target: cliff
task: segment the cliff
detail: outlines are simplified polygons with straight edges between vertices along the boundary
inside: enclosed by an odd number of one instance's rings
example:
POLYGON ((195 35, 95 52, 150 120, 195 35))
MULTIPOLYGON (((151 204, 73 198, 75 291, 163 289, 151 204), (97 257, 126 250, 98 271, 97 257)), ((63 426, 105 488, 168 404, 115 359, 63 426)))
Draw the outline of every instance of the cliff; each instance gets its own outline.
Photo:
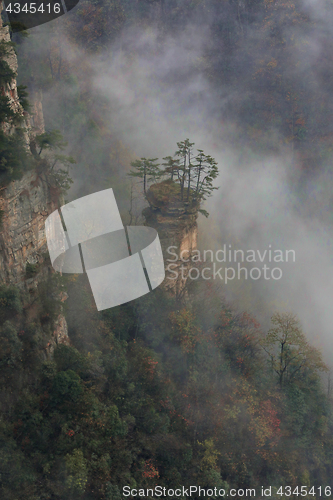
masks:
MULTIPOLYGON (((1 216, 0 239, 0 283, 22 286, 30 285, 32 280, 26 280, 26 264, 34 265, 43 263, 43 254, 47 253, 44 225, 46 217, 57 207, 57 201, 54 189, 50 186, 46 177, 39 176, 37 172, 31 171, 24 174, 22 178, 11 182, 8 186, 0 188, 0 204, 1 216)), ((24 111, 19 101, 16 78, 14 77, 2 86, 0 90, 3 95, 8 97, 10 106, 13 111, 23 117, 23 122, 18 125, 7 122, 1 124, 4 132, 9 135, 13 133, 16 125, 23 129, 27 149, 30 154, 30 142, 36 134, 45 132, 44 125, 42 104, 36 91, 31 102, 31 115, 24 111)), ((11 70, 17 75, 18 64, 15 50, 9 47, 3 58, 8 64, 11 70)), ((2 21, 0 16, 0 41, 10 42, 9 27, 2 27, 2 21)), ((3 5, 0 1, 0 13, 3 5)))
MULTIPOLYGON (((19 115, 24 116, 25 118, 23 125, 25 132, 24 134, 27 147, 29 146, 29 124, 27 120, 27 114, 22 107, 20 103, 17 88, 16 78, 14 78, 0 87, 1 94, 9 99, 9 103, 12 110, 19 115)), ((7 48, 7 53, 3 56, 3 60, 8 63, 11 70, 17 75, 18 64, 15 52, 13 48, 7 48)), ((6 44, 11 41, 8 26, 4 27, 2 21, 1 14, 3 6, 2 2, 0 0, 0 43, 4 43, 6 44)), ((6 134, 11 134, 16 126, 11 123, 5 122, 0 125, 2 129, 6 134)))
MULTIPOLYGON (((26 298, 25 308, 27 316, 34 320, 33 315, 29 313, 29 307, 32 311, 38 292, 38 287, 41 283, 45 282, 53 271, 49 263, 45 232, 45 221, 48 215, 58 207, 59 199, 59 191, 50 183, 47 175, 32 170, 25 173, 20 180, 15 180, 0 188, 0 285, 9 285, 18 287, 26 298)), ((31 115, 24 111, 19 101, 16 76, 0 87, 1 94, 8 97, 11 109, 23 117, 23 122, 19 125, 24 131, 24 136, 28 153, 30 155, 30 144, 36 134, 45 132, 41 98, 39 91, 33 91, 30 97, 31 115)), ((49 342, 47 352, 51 352, 55 343, 68 343, 67 324, 60 307, 60 314, 56 317, 53 327, 53 337, 49 342)), ((3 58, 8 64, 11 70, 17 75, 17 59, 14 49, 8 46, 7 52, 3 58)), ((9 27, 3 27, 0 16, 0 41, 10 42, 9 27)), ((4 121, 1 125, 4 134, 12 134, 16 125, 4 121)), ((63 301, 65 294, 59 294, 59 290, 53 290, 55 299, 63 301)), ((0 13, 3 8, 0 1, 0 13)))
POLYGON ((57 199, 47 181, 34 172, 28 172, 20 180, 11 182, 1 193, 0 200, 0 207, 3 213, 0 234, 0 282, 27 288, 35 287, 41 277, 27 279, 26 272, 27 265, 40 266, 41 273, 45 272, 41 265, 47 256, 47 250, 45 232, 45 220, 49 214, 57 208, 57 199))
POLYGON ((193 251, 197 249, 197 238, 198 234, 197 221, 199 205, 180 201, 177 191, 177 186, 167 181, 165 181, 151 186, 147 193, 147 197, 150 206, 144 209, 143 213, 147 224, 157 230, 161 243, 164 258, 166 275, 165 279, 161 287, 173 294, 180 296, 184 291, 190 269, 193 265, 191 258, 193 251))
MULTIPOLYGON (((30 142, 36 134, 40 134, 44 132, 44 119, 43 115, 41 91, 35 88, 30 84, 28 89, 29 93, 30 113, 27 113, 22 107, 19 101, 16 78, 13 78, 11 81, 1 87, 1 94, 7 96, 9 99, 10 105, 13 111, 24 117, 23 128, 25 131, 25 138, 27 146, 29 149, 30 142)), ((17 59, 14 49, 13 48, 2 58, 8 63, 11 70, 17 75, 18 66, 17 59)), ((3 26, 1 15, 3 4, 0 0, 0 43, 3 42, 7 43, 11 41, 8 26, 3 26)), ((2 126, 4 131, 10 134, 13 130, 14 126, 8 123, 4 123, 2 126)))

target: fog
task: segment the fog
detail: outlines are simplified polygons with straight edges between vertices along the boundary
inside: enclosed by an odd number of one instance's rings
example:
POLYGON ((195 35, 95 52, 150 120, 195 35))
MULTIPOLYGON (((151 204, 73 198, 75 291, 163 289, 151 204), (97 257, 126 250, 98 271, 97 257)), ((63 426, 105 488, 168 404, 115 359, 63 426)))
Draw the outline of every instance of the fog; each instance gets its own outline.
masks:
MULTIPOLYGON (((199 214, 199 248, 219 250, 225 244, 240 249, 266 249, 295 250, 296 261, 280 264, 284 275, 278 280, 251 280, 228 283, 223 291, 235 308, 246 310, 259 319, 264 329, 269 328, 269 319, 276 310, 289 310, 297 315, 309 339, 323 350, 326 362, 330 363, 333 352, 332 341, 333 310, 331 303, 333 299, 331 157, 327 156, 316 168, 309 171, 302 168, 299 151, 294 151, 292 143, 283 140, 279 131, 267 126, 256 146, 243 140, 242 105, 245 98, 257 100, 263 90, 249 80, 250 65, 244 67, 236 85, 215 80, 206 54, 217 44, 212 41, 213 13, 198 30, 197 21, 190 20, 180 32, 169 34, 153 21, 149 26, 126 26, 111 45, 94 55, 73 47, 61 19, 40 29, 32 30, 32 37, 23 43, 31 50, 33 36, 47 37, 56 26, 60 33, 64 59, 73 68, 81 66, 76 73, 94 100, 99 103, 96 113, 110 132, 110 141, 114 146, 121 143, 129 156, 104 171, 109 183, 115 182, 115 192, 124 207, 127 202, 124 193, 117 183, 117 176, 125 184, 130 161, 135 157, 162 157, 175 154, 177 142, 188 138, 218 161, 220 173, 215 185, 219 187, 204 206, 210 214, 208 220, 199 214)), ((331 126, 324 116, 329 116, 331 104, 331 91, 323 72, 327 55, 327 37, 333 35, 323 2, 306 2, 304 6, 308 16, 318 24, 310 23, 306 31, 286 25, 281 26, 285 38, 296 37, 297 41, 289 52, 284 75, 298 84, 306 95, 315 93, 323 103, 319 120, 316 114, 316 101, 312 103, 311 128, 331 126)), ((105 179, 95 178, 93 185, 89 180, 94 159, 88 153, 73 170, 74 183, 69 199, 103 188, 105 179)), ((47 128, 57 124, 57 109, 61 110, 61 102, 72 98, 69 84, 58 84, 44 89, 43 102, 47 128)), ((239 61, 251 54, 252 60, 275 56, 268 46, 266 55, 259 52, 266 37, 250 27, 232 56, 239 61)), ((74 121, 66 132, 72 155, 80 146, 84 150, 86 138, 76 136, 76 125, 74 121)), ((34 48, 40 58, 44 57, 47 43, 34 48)), ((304 147, 317 148, 316 137, 312 144, 304 147)))

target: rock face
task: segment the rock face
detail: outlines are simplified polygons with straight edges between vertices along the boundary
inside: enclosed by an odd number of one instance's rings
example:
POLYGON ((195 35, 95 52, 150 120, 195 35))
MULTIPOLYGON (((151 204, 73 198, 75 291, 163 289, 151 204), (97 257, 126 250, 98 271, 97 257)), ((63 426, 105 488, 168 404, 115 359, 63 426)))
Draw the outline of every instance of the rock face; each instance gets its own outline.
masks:
MULTIPOLYGON (((22 107, 19 101, 16 78, 15 78, 0 89, 1 93, 9 98, 10 105, 13 111, 24 117, 24 123, 20 125, 25 131, 24 135, 27 146, 29 149, 30 141, 35 135, 45 133, 44 122, 41 91, 36 89, 30 84, 28 89, 29 93, 30 113, 27 113, 22 107)), ((8 47, 8 53, 5 55, 4 59, 8 64, 11 70, 17 75, 18 66, 16 54, 13 48, 8 47)), ((0 43, 3 42, 7 43, 11 41, 8 26, 4 27, 0 15, 0 43)), ((11 124, 5 123, 3 128, 5 133, 11 133, 15 127, 11 124)), ((0 13, 2 12, 3 6, 2 2, 0 1, 0 13)))
POLYGON ((47 178, 40 178, 36 172, 28 172, 20 180, 11 182, 1 193, 0 200, 0 208, 3 214, 2 219, 2 226, 0 230, 0 283, 16 285, 20 287, 27 287, 36 286, 36 281, 29 277, 29 269, 41 269, 41 265, 47 256, 47 250, 45 232, 45 220, 50 213, 57 208, 57 197, 52 188, 48 185, 47 178))
MULTIPOLYGON (((23 109, 19 101, 16 78, 13 78, 10 82, 6 83, 0 90, 1 94, 8 97, 10 106, 15 113, 25 117, 25 124, 22 125, 25 130, 24 136, 28 148, 29 145, 29 124, 27 120, 27 113, 23 109)), ((17 75, 17 70, 18 66, 17 59, 14 49, 7 46, 7 53, 2 59, 7 62, 11 70, 17 75)), ((3 28, 1 16, 0 17, 0 43, 2 42, 7 43, 11 41, 8 26, 4 27, 3 28)), ((2 126, 4 132, 9 134, 12 133, 15 127, 13 124, 5 123, 2 126)), ((3 6, 0 0, 0 14, 3 6)))
POLYGON ((60 313, 54 325, 54 330, 52 338, 48 343, 45 349, 45 358, 52 358, 53 353, 56 345, 61 344, 70 345, 70 342, 68 334, 68 326, 65 317, 60 313))
MULTIPOLYGON (((49 181, 47 174, 40 175, 35 171, 31 171, 24 174, 20 180, 12 181, 8 186, 0 188, 0 285, 14 285, 25 291, 32 292, 27 295, 33 298, 39 283, 45 280, 52 269, 48 262, 48 253, 45 232, 45 221, 49 214, 58 208, 59 198, 59 192, 49 181)), ((0 88, 0 92, 8 97, 12 109, 24 117, 24 122, 20 126, 25 129, 25 138, 28 151, 30 151, 30 143, 36 135, 44 132, 44 122, 40 92, 31 89, 29 96, 32 112, 31 116, 23 110, 18 97, 16 77, 9 82, 0 88)), ((54 324, 52 337, 46 349, 47 355, 52 354, 54 347, 57 343, 69 343, 67 322, 61 311, 54 324)), ((17 59, 14 51, 11 47, 4 58, 13 72, 17 75, 17 59)), ((10 42, 9 27, 3 27, 0 16, 0 41, 10 42)), ((11 134, 14 130, 14 125, 7 123, 1 125, 5 134, 11 134)), ((63 302, 67 297, 62 293, 59 298, 63 302)), ((0 0, 0 13, 3 5, 0 0)), ((60 292, 55 291, 58 297, 60 292)))
MULTIPOLYGON (((26 275, 26 268, 30 266, 30 271, 39 267, 40 271, 47 250, 44 227, 45 220, 50 213, 57 208, 57 198, 55 190, 48 181, 47 176, 40 176, 35 172, 28 172, 19 180, 13 181, 5 188, 0 188, 0 206, 1 214, 0 237, 0 283, 29 287, 36 285, 36 281, 26 275)), ((44 133, 44 125, 42 105, 37 91, 33 94, 33 98, 31 102, 33 114, 31 116, 23 110, 18 97, 16 77, 3 86, 0 91, 9 98, 11 108, 25 118, 24 122, 20 125, 25 131, 25 137, 28 150, 30 145, 30 140, 34 138, 37 133, 44 133)), ((13 72, 17 75, 17 58, 13 49, 9 46, 4 59, 8 64, 13 72)), ((2 27, 2 21, 0 16, 0 41, 10 42, 9 27, 2 27)), ((11 134, 14 128, 13 124, 3 123, 4 133, 11 134)), ((2 4, 0 0, 0 13, 2 9, 2 4)))
POLYGON ((192 252, 197 249, 197 239, 198 231, 197 227, 198 205, 191 207, 179 201, 175 198, 166 196, 160 197, 156 200, 156 191, 153 186, 147 194, 150 205, 143 212, 147 225, 156 229, 160 239, 164 258, 166 275, 165 279, 161 287, 173 294, 180 296, 184 291, 190 268, 195 265, 191 260, 192 252))

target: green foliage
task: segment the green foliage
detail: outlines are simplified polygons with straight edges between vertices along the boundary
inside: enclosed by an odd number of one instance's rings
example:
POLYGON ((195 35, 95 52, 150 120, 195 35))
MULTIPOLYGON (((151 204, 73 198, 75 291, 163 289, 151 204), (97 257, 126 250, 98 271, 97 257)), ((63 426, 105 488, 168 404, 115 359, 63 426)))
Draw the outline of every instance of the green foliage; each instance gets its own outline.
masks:
POLYGON ((298 321, 295 316, 290 313, 281 314, 277 313, 271 319, 274 327, 269 330, 266 337, 262 342, 262 346, 269 355, 272 367, 279 377, 279 382, 280 386, 290 383, 301 378, 310 369, 313 374, 317 371, 328 371, 327 367, 323 361, 321 353, 307 342, 306 338, 301 329, 298 321))
POLYGON ((6 42, 2 40, 0 43, 0 86, 3 86, 11 82, 16 75, 14 71, 10 67, 8 63, 5 59, 11 52, 13 49, 13 44, 10 42, 6 42))
POLYGON ((67 407, 67 403, 77 402, 83 393, 83 389, 80 377, 72 370, 70 369, 68 370, 59 372, 55 376, 52 382, 52 386, 50 399, 54 407, 55 406, 60 410, 67 407))
POLYGON ((166 174, 170 174, 170 180, 173 181, 175 176, 176 176, 180 168, 180 161, 178 158, 174 158, 171 156, 167 156, 162 159, 167 161, 161 165, 165 167, 164 171, 166 174))
POLYGON ((26 275, 27 279, 34 277, 38 271, 38 264, 34 263, 34 264, 27 262, 26 267, 26 275))
POLYGON ((0 95, 0 122, 2 123, 6 122, 8 123, 15 119, 16 115, 14 111, 12 109, 10 105, 10 101, 8 97, 4 95, 0 95))
POLYGON ((72 370, 78 374, 79 374, 83 379, 89 367, 88 359, 76 349, 74 347, 60 344, 57 348, 54 353, 54 360, 56 363, 58 371, 63 371, 72 370))
POLYGON ((209 215, 209 214, 206 210, 202 209, 199 209, 198 212, 205 216, 207 219, 209 215))
POLYGON ((39 150, 38 154, 40 155, 43 150, 51 150, 64 149, 68 143, 63 139, 62 133, 58 130, 53 130, 36 136, 35 140, 39 150))
POLYGON ((28 86, 23 85, 19 85, 17 86, 18 98, 19 96, 19 101, 23 109, 28 112, 30 111, 31 107, 29 103, 28 96, 28 92, 26 91, 27 87, 28 86))
POLYGON ((216 449, 212 437, 211 439, 207 439, 202 443, 198 443, 199 445, 203 447, 204 451, 203 458, 202 456, 201 463, 201 469, 204 470, 210 470, 216 468, 218 457, 221 454, 216 449))
MULTIPOLYGON (((0 314, 4 313, 1 330, 1 364, 0 497, 9 500, 120 499, 123 484, 139 487, 155 484, 171 487, 194 484, 209 487, 256 487, 291 483, 325 485, 331 480, 333 450, 331 405, 318 376, 323 366, 321 357, 306 341, 299 325, 295 324, 288 330, 283 318, 278 318, 264 340, 254 318, 232 312, 220 298, 217 291, 198 283, 195 298, 192 293, 183 304, 158 290, 132 303, 101 313, 96 312, 85 277, 68 277, 70 290, 66 314, 72 346, 59 345, 40 353, 52 338, 52 323, 61 308, 51 285, 40 286, 37 300, 24 314, 0 293, 0 314), (281 391, 278 383, 282 374, 281 391)), ((107 46, 126 21, 148 26, 153 18, 166 33, 174 34, 178 27, 183 31, 188 18, 199 12, 199 29, 206 14, 211 20, 212 46, 207 49, 202 59, 207 77, 221 88, 241 89, 228 99, 242 138, 257 147, 263 134, 276 135, 304 152, 307 140, 313 151, 317 139, 329 141, 318 125, 326 129, 330 107, 325 105, 325 97, 301 90, 294 84, 295 62, 289 55, 295 42, 279 35, 277 16, 290 15, 290 23, 301 33, 306 21, 299 3, 259 2, 229 2, 226 15, 225 3, 206 1, 88 1, 82 0, 75 15, 67 17, 67 33, 78 46, 98 51, 107 46), (290 57, 292 69, 280 65, 290 57), (242 79, 249 88, 242 93, 242 79)), ((110 172, 107 183, 119 178, 119 171, 126 171, 128 164, 118 159, 102 119, 105 103, 99 93, 96 100, 77 83, 82 70, 61 64, 61 40, 50 25, 50 47, 45 47, 44 57, 25 57, 26 46, 21 46, 21 63, 27 67, 23 76, 52 91, 46 92, 61 110, 49 114, 50 125, 73 138, 72 150, 77 149, 80 163, 85 166, 85 181, 94 186, 110 172), (66 96, 60 104, 54 97, 63 84, 67 88, 66 96)), ((216 161, 199 150, 194 154, 190 140, 179 142, 177 155, 164 157, 163 169, 157 170, 156 159, 140 159, 133 165, 136 178, 147 181, 159 204, 173 199, 187 207, 210 196, 217 173, 216 161)), ((48 132, 37 139, 38 170, 59 175, 55 183, 67 189, 66 176, 72 163, 67 156, 58 154, 66 144, 59 133, 48 132)), ((10 157, 7 144, 2 142, 3 173, 7 181, 24 171, 24 162, 13 167, 18 143, 15 138, 10 157)), ((3 121, 15 121, 4 98, 0 107, 3 121)), ((223 98, 223 121, 230 112, 223 98)), ((330 78, 320 78, 321 85, 330 85, 330 78)), ((36 34, 31 44, 41 41, 36 34)))
MULTIPOLYGON (((206 282, 182 306, 159 289, 137 301, 94 315, 85 302, 78 330, 73 329, 71 316, 84 293, 84 281, 74 281, 69 292, 68 321, 72 345, 57 345, 52 359, 44 360, 37 352, 31 353, 31 338, 40 327, 36 313, 36 323, 17 327, 14 321, 7 321, 1 329, 0 382, 7 381, 2 395, 6 411, 0 424, 0 442, 3 424, 6 444, 0 455, 5 473, 11 467, 10 478, 16 477, 27 498, 50 497, 59 500, 75 498, 118 499, 124 483, 138 488, 156 484, 173 488, 195 484, 208 488, 254 487, 287 482, 290 472, 296 477, 298 473, 312 483, 324 484, 331 475, 330 457, 333 449, 332 431, 333 423, 329 402, 321 387, 316 364, 310 363, 300 379, 294 379, 280 391, 270 365, 264 363, 265 353, 258 343, 260 335, 257 323, 248 314, 235 315, 218 299, 213 305, 206 282), (212 307, 206 320, 207 302, 212 307), (312 459, 312 451, 318 457, 315 465, 312 459)), ((6 496, 10 483, 5 479, 0 482, 0 494, 6 496)), ((19 311, 18 296, 13 291, 7 299, 19 311)), ((295 330, 295 342, 301 333, 295 330)))
POLYGON ((84 457, 82 450, 76 449, 70 454, 66 455, 65 460, 67 473, 68 473, 66 480, 66 485, 68 489, 73 490, 77 493, 83 493, 88 479, 87 461, 84 457))
MULTIPOLYGON (((0 185, 4 185, 8 183, 12 180, 19 179, 26 170, 31 167, 32 161, 28 154, 24 136, 23 130, 16 127, 13 133, 9 135, 0 129, 0 185)), ((4 125, 5 123, 9 125, 17 126, 22 119, 21 115, 13 111, 9 103, 10 102, 8 97, 4 95, 0 95, 0 124, 4 125)))
POLYGON ((178 150, 176 151, 175 156, 179 158, 180 166, 177 172, 178 179, 180 183, 181 189, 181 200, 183 201, 185 196, 188 202, 189 200, 189 195, 191 184, 191 177, 190 177, 192 166, 191 160, 192 158, 193 148, 191 147, 195 144, 189 141, 189 139, 185 139, 185 140, 177 143, 178 150), (185 184, 185 180, 188 175, 188 182, 187 197, 184 193, 185 184))
POLYGON ((16 362, 21 356, 22 344, 18 337, 16 328, 14 326, 10 321, 6 321, 0 330, 1 345, 0 350, 0 366, 4 367, 15 366, 16 362))
POLYGON ((55 291, 59 286, 59 282, 61 281, 61 277, 56 274, 43 281, 38 283, 38 297, 41 304, 43 313, 43 317, 49 321, 53 322, 59 314, 61 305, 59 297, 55 291))
POLYGON ((144 158, 139 159, 141 160, 136 160, 131 163, 131 165, 135 170, 131 171, 128 175, 134 177, 143 178, 143 186, 144 194, 147 195, 147 187, 149 183, 154 182, 162 176, 159 170, 159 165, 160 164, 156 163, 157 158, 152 158, 148 159, 144 158))
POLYGON ((22 305, 20 297, 20 292, 16 287, 12 286, 8 286, 2 285, 0 288, 0 322, 4 322, 8 318, 20 313, 22 310, 22 305))
POLYGON ((0 457, 1 483, 0 490, 3 498, 10 500, 16 500, 21 495, 22 491, 29 491, 29 490, 36 479, 36 476, 27 462, 24 453, 17 444, 14 438, 10 436, 9 428, 2 424, 0 428, 0 457))
POLYGON ((53 130, 36 136, 35 139, 35 146, 39 147, 39 152, 35 151, 35 156, 37 163, 37 169, 47 172, 54 186, 58 187, 62 192, 66 192, 70 187, 73 182, 72 178, 70 177, 69 170, 72 165, 76 163, 73 157, 57 153, 56 151, 65 149, 67 144, 59 130, 53 130), (41 157, 42 152, 46 152, 45 156, 41 157))
POLYGON ((17 128, 13 134, 9 136, 0 130, 0 185, 7 185, 10 181, 20 179, 25 171, 32 167, 32 160, 27 151, 23 131, 17 128))
MULTIPOLYGON (((166 161, 162 164, 165 168, 160 170, 160 165, 155 161, 159 158, 150 159, 142 158, 131 163, 135 170, 131 171, 128 175, 143 179, 143 188, 144 194, 149 203, 152 203, 151 197, 154 196, 154 202, 167 202, 160 197, 167 197, 168 203, 173 197, 175 201, 180 201, 187 206, 197 206, 208 197, 212 195, 212 192, 218 188, 213 186, 214 181, 218 175, 217 161, 210 156, 205 155, 202 150, 198 150, 198 154, 193 157, 193 149, 194 143, 189 142, 189 138, 185 140, 177 143, 178 149, 173 157, 169 156, 162 158, 166 161), (153 183, 150 189, 150 193, 146 193, 149 183, 153 183), (166 177, 169 179, 157 184, 158 181, 166 177), (168 187, 168 193, 165 192, 168 187)), ((198 211, 208 218, 208 212, 202 209, 198 211)))
POLYGON ((121 500, 122 498, 121 494, 119 490, 118 486, 111 483, 108 483, 106 487, 105 498, 107 500, 121 500))
MULTIPOLYGON (((213 184, 214 181, 218 175, 217 161, 209 155, 205 155, 202 150, 198 150, 198 154, 195 159, 196 163, 194 164, 196 188, 195 186, 195 195, 198 199, 203 200, 212 195, 212 192, 218 188, 214 187, 213 184)), ((190 169, 189 170, 189 176, 190 174, 190 169)))

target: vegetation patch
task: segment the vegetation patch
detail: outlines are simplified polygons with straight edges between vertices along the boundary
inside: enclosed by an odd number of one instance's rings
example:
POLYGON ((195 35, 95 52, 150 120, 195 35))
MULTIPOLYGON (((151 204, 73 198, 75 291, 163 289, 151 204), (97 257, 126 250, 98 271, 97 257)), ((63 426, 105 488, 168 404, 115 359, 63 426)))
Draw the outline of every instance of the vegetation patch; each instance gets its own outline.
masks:
POLYGON ((27 262, 26 267, 26 278, 28 279, 32 278, 38 273, 39 267, 38 263, 31 263, 27 262))
MULTIPOLYGON (((182 205, 185 208, 196 206, 199 209, 200 203, 212 195, 213 190, 218 189, 212 185, 219 173, 216 160, 199 149, 194 154, 193 145, 187 138, 185 140, 177 143, 178 149, 175 153, 174 157, 170 156, 164 157, 162 165, 157 162, 158 158, 142 158, 131 163, 133 170, 128 174, 132 177, 142 179, 143 189, 144 195, 151 206, 160 208, 170 204, 182 205)), ((209 214, 205 210, 198 210, 207 217, 209 214)))
POLYGON ((4 286, 0 286, 0 322, 4 321, 8 318, 18 314, 22 311, 22 305, 19 291, 16 287, 3 285, 4 286))
POLYGON ((147 193, 147 197, 150 203, 158 207, 162 207, 169 204, 173 202, 177 202, 181 201, 180 194, 180 185, 169 179, 156 184, 152 184, 149 189, 147 193))

